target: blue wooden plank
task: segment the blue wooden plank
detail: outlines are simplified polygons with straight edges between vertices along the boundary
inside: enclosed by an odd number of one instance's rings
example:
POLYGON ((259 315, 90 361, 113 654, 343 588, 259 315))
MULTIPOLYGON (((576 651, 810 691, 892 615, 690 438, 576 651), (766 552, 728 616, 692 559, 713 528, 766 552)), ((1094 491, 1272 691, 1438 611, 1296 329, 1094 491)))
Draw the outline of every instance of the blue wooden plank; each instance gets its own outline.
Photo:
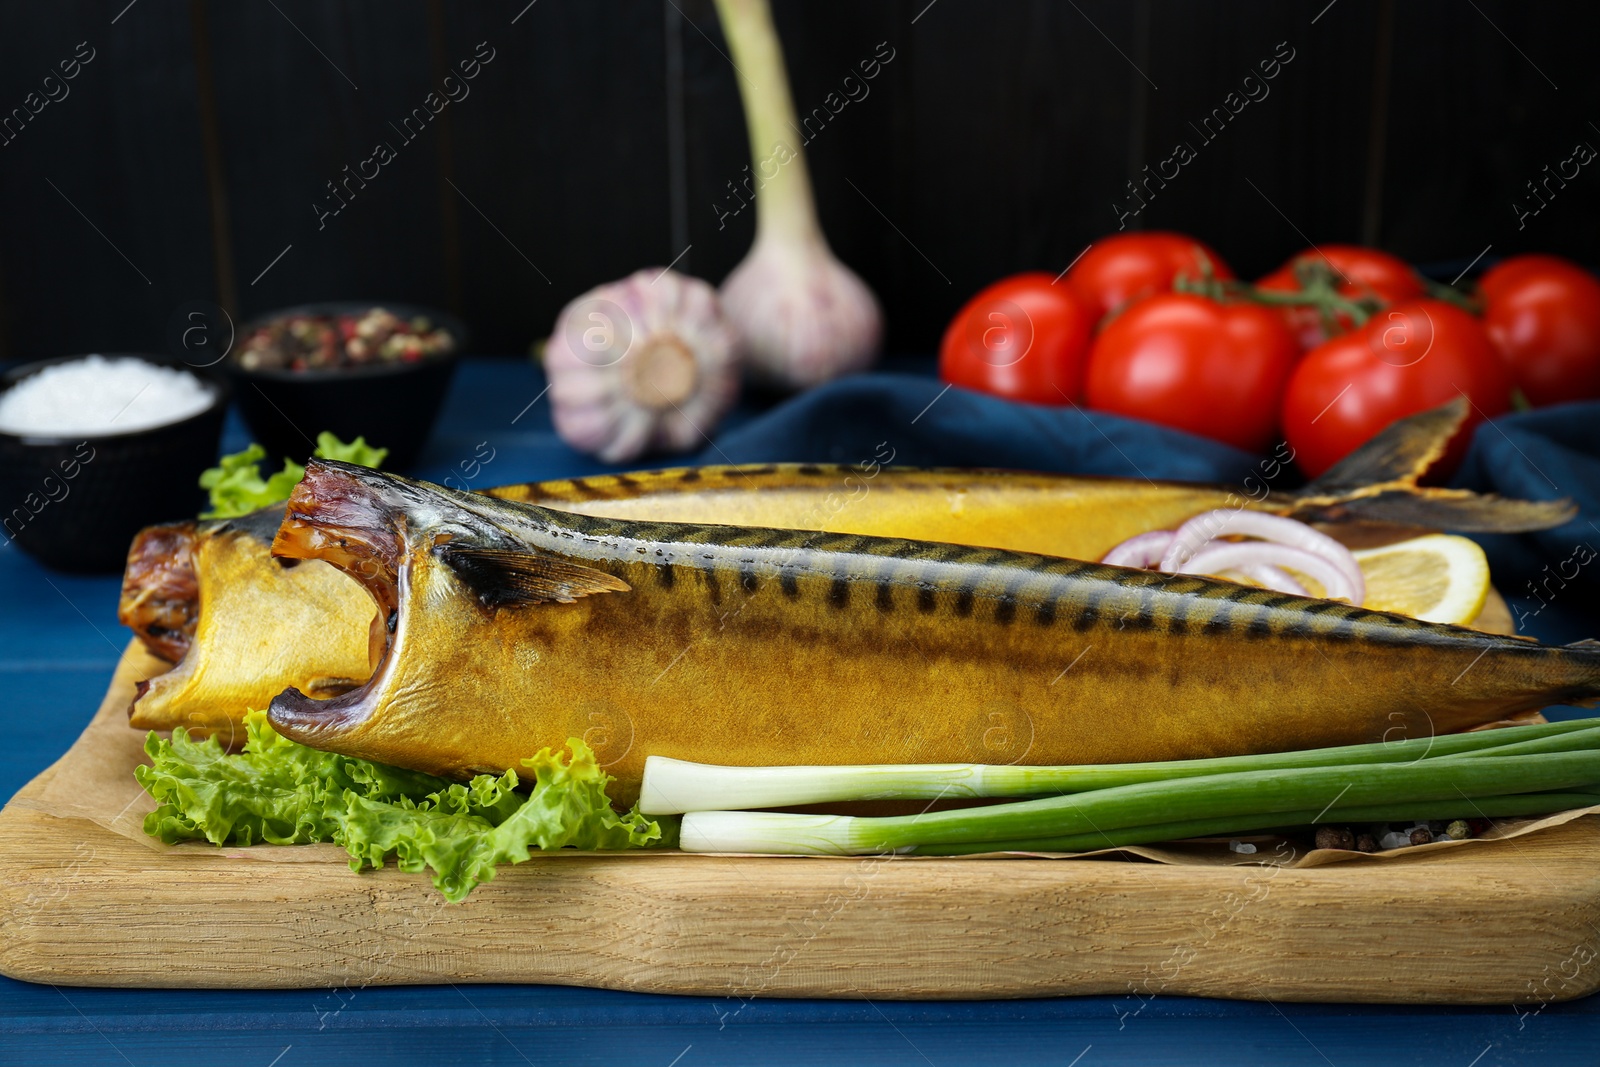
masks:
POLYGON ((0 794, 8 798, 62 753, 89 722, 98 707, 111 678, 114 661, 108 660, 87 667, 76 661, 40 661, 38 670, 18 669, 10 665, 0 665, 0 726, 5 741, 0 746, 0 794))
POLYGON ((1029 1065, 1184 1063, 1318 1065, 1329 1063, 1432 1064, 1590 1063, 1600 1019, 1584 1005, 1552 1005, 1537 1015, 1521 1016, 1510 1010, 1252 1004, 1181 998, 1152 1000, 1136 1018, 1123 1015, 1131 1004, 1102 997, 1002 1002, 916 1003, 794 1000, 754 1002, 739 1019, 724 1023, 728 1002, 547 987, 445 987, 413 989, 261 994, 155 994, 38 987, 37 999, 56 1002, 47 1016, 13 1015, 7 1047, 19 1063, 32 1054, 63 1062, 200 1063, 330 1062, 348 1056, 394 1055, 425 1063, 721 1064, 864 1063, 909 1065, 984 1062, 1029 1065), (249 1008, 213 1013, 206 1007, 220 999, 249 1008), (156 1000, 178 1002, 157 1015, 140 1010, 156 1000), (100 1010, 107 999, 122 1000, 123 1011, 100 1010))

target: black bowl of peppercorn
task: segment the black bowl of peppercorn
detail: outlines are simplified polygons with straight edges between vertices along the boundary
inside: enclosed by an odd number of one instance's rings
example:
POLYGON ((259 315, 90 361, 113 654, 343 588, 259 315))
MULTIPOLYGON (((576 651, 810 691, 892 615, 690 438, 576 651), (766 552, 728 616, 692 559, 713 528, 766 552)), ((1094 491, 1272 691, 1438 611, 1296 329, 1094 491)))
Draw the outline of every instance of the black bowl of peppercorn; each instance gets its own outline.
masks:
POLYGON ((405 468, 416 459, 432 430, 467 338, 463 323, 444 312, 408 304, 342 301, 307 304, 276 311, 245 324, 225 363, 243 417, 254 437, 270 453, 303 462, 314 451, 316 435, 325 430, 346 441, 362 435, 369 444, 389 449, 386 467, 405 468))

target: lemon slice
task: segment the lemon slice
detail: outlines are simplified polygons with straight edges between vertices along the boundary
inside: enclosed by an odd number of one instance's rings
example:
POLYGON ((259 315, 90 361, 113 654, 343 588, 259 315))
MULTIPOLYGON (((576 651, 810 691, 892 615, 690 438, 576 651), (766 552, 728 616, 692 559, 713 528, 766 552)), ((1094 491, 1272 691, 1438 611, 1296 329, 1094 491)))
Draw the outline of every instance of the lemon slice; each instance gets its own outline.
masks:
POLYGON ((1481 548, 1470 539, 1456 535, 1435 534, 1353 553, 1366 579, 1366 594, 1363 607, 1400 613, 1428 622, 1464 625, 1475 619, 1484 607, 1490 586, 1489 566, 1481 548))

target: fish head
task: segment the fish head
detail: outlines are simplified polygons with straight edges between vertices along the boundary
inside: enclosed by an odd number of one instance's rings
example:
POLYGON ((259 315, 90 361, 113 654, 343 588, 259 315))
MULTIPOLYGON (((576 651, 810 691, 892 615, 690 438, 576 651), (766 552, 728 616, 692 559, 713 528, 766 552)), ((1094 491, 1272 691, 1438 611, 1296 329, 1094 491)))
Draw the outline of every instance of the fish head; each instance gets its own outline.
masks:
POLYGON ((562 556, 555 548, 570 534, 554 512, 453 490, 346 463, 314 459, 287 504, 272 550, 278 558, 324 560, 358 581, 377 605, 371 678, 347 692, 319 701, 291 687, 272 700, 268 719, 279 733, 307 745, 390 764, 461 776, 490 769, 472 763, 474 719, 507 716, 514 710, 495 706, 500 671, 536 665, 539 620, 528 620, 524 607, 548 602, 569 603, 592 593, 629 590, 622 579, 562 556), (504 661, 469 653, 484 642, 465 639, 488 629, 504 637, 488 643, 506 647, 504 661), (457 706, 442 716, 436 695, 444 678, 457 706))
POLYGON ((192 736, 212 736, 243 743, 242 717, 247 710, 264 707, 290 683, 319 698, 334 695, 360 683, 370 673, 375 615, 369 597, 347 577, 324 563, 271 558, 270 547, 285 512, 282 504, 243 516, 145 527, 134 539, 124 576, 119 617, 151 651, 172 663, 172 668, 140 683, 129 709, 130 724, 139 729, 186 728, 192 736), (308 648, 303 635, 318 632, 317 644, 308 648))
POLYGON ((147 526, 136 534, 128 553, 118 609, 118 621, 133 630, 151 652, 173 663, 181 661, 192 643, 198 611, 199 591, 194 559, 196 543, 200 535, 194 521, 147 526))

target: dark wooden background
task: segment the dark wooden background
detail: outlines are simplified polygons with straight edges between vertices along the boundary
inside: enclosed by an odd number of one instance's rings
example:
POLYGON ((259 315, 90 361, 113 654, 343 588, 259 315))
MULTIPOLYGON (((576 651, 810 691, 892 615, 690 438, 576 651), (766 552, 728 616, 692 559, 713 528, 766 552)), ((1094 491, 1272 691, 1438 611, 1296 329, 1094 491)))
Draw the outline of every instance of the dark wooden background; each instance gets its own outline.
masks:
MULTIPOLYGON (((678 257, 679 268, 718 282, 749 247, 754 211, 718 223, 718 206, 748 160, 735 79, 710 0, 508 0, 504 2, 252 0, 57 0, 8 4, 0 40, 0 114, 9 113, 84 41, 96 52, 63 99, 44 107, 0 153, 0 360, 94 350, 164 350, 186 304, 211 301, 242 317, 301 301, 350 297, 417 301, 454 309, 470 323, 477 351, 516 352, 547 332, 560 305, 590 286, 678 257), (470 88, 321 231, 313 207, 345 165, 355 165, 481 41, 496 53, 470 88)), ((859 3, 777 0, 797 108, 808 112, 885 41, 896 56, 808 149, 825 228, 834 247, 884 299, 892 350, 931 350, 949 314, 979 286, 1013 270, 1065 268, 1089 240, 1114 228, 1125 181, 1162 157, 1285 41, 1296 58, 1132 223, 1187 230, 1214 244, 1244 277, 1264 272, 1309 242, 1372 242, 1418 262, 1461 265, 1522 250, 1550 250, 1593 264, 1600 227, 1600 161, 1587 167, 1520 230, 1512 203, 1583 140, 1600 147, 1600 69, 1593 52, 1600 16, 1592 4, 1346 0, 1282 3, 920 0, 859 3)))

